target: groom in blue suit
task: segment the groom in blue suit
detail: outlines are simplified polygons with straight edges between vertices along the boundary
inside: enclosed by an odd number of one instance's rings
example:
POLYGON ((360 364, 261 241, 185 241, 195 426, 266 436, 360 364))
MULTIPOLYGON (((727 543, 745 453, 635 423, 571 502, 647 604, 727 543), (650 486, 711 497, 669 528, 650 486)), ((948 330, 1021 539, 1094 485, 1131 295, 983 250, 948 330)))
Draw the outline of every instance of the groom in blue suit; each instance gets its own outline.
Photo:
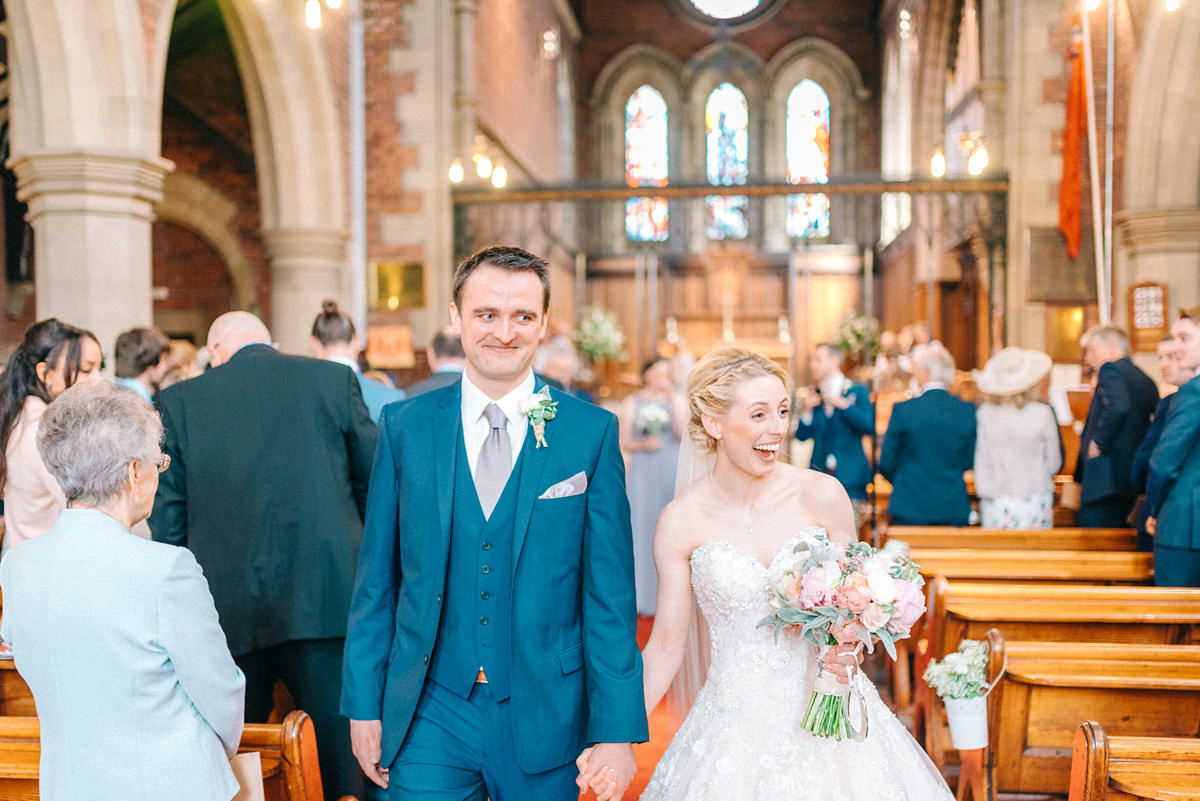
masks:
POLYGON ((343 678, 342 713, 350 718, 353 750, 369 779, 388 789, 391 801, 414 799, 575 799, 576 759, 589 746, 588 766, 609 766, 610 792, 622 791, 636 772, 630 743, 647 739, 640 655, 637 648, 630 520, 614 416, 553 389, 536 396, 531 363, 545 326, 550 294, 547 262, 517 248, 495 247, 478 252, 458 266, 450 320, 463 341, 467 364, 461 382, 388 406, 383 413, 347 634, 343 678))

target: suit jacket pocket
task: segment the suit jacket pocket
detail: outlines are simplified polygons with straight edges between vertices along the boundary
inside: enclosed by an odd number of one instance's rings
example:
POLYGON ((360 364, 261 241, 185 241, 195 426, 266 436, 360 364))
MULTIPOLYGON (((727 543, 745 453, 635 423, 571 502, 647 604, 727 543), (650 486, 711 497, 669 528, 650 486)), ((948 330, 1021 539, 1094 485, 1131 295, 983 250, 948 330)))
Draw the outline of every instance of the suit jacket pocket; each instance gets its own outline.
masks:
POLYGON ((559 658, 561 668, 564 675, 579 671, 583 666, 583 651, 582 644, 577 644, 567 649, 560 653, 559 658))

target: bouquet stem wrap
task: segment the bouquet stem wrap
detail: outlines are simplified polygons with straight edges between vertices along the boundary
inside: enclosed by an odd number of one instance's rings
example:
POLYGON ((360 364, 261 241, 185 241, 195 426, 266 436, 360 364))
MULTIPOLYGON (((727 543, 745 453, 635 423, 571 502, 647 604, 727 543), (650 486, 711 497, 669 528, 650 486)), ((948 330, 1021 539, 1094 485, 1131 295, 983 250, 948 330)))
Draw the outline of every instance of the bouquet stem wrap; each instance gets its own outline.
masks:
MULTIPOLYGON (((850 667, 850 679, 848 683, 842 684, 836 675, 822 665, 814 685, 802 722, 803 729, 817 736, 862 741, 868 734, 868 725, 865 700, 857 684, 857 672, 854 667, 850 667), (852 706, 856 706, 857 715, 852 714, 852 706)), ((828 652, 826 647, 821 653, 828 652)))

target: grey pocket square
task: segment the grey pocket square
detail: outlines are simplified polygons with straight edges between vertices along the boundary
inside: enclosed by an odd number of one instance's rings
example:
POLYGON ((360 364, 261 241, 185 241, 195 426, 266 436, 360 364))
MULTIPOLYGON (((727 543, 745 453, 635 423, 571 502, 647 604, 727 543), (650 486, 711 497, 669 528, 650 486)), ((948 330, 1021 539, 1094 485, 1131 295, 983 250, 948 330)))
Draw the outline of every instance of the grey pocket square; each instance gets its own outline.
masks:
POLYGON ((553 485, 540 495, 538 499, 551 499, 564 498, 582 494, 587 489, 587 478, 585 473, 581 471, 567 479, 553 485))

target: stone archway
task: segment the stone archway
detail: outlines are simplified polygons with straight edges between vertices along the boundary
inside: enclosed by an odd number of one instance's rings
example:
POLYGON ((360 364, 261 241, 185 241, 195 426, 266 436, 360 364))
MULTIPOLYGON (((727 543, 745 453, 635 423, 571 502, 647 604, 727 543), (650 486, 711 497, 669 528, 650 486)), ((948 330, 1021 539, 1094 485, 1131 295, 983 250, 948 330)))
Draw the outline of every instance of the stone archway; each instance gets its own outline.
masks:
MULTIPOLYGON (((13 167, 39 243, 35 268, 38 317, 56 315, 91 328, 106 342, 122 328, 151 322, 151 222, 170 163, 160 157, 162 98, 167 49, 176 2, 163 0, 150 24, 140 4, 126 0, 92 0, 85 9, 79 0, 5 0, 11 33, 13 167), (95 304, 96 297, 122 298, 122 303, 95 304)), ((262 200, 262 226, 272 268, 272 326, 285 349, 303 351, 306 322, 325 296, 346 294, 346 167, 338 106, 321 38, 303 25, 301 5, 243 0, 217 0, 227 24, 244 84, 262 200)))
POLYGON ((155 209, 158 220, 178 224, 192 231, 213 248, 223 263, 232 283, 238 309, 258 314, 260 307, 254 270, 234 233, 227 226, 237 211, 237 204, 204 181, 187 175, 171 174, 165 179, 162 200, 155 209))
POLYGON ((1167 12, 1155 5, 1148 15, 1138 47, 1139 59, 1131 96, 1124 174, 1124 209, 1116 216, 1117 240, 1123 247, 1114 248, 1114 310, 1118 319, 1124 316, 1124 300, 1129 285, 1145 279, 1166 283, 1174 305, 1190 305, 1200 294, 1200 164, 1200 145, 1194 133, 1200 125, 1200 84, 1194 79, 1200 68, 1200 9, 1194 4, 1183 4, 1176 12, 1167 12))

